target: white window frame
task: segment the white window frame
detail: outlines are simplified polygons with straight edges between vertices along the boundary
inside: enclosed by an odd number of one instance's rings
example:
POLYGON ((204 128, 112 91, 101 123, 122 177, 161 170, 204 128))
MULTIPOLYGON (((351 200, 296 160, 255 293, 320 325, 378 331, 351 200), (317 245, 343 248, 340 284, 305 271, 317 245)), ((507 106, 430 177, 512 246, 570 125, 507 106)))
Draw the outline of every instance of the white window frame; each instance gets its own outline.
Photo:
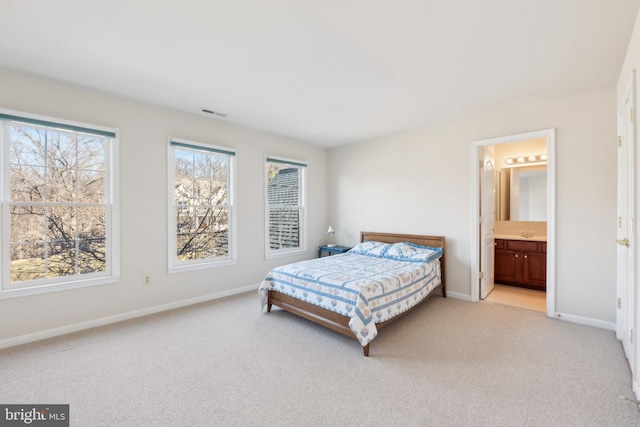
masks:
POLYGON ((0 109, 0 221, 1 230, 0 241, 0 265, 2 272, 0 276, 0 299, 14 298, 119 282, 120 277, 120 237, 119 202, 119 177, 118 162, 119 142, 118 129, 107 127, 4 109, 0 109), (20 284, 11 284, 10 271, 10 193, 10 158, 9 125, 12 121, 36 127, 54 129, 58 128, 63 131, 75 131, 106 136, 108 145, 105 162, 105 247, 106 267, 104 272, 93 273, 21 282, 20 284))
POLYGON ((306 181, 308 163, 303 161, 270 155, 265 155, 263 178, 264 178, 265 216, 265 259, 270 259, 307 252, 307 190, 306 181), (288 165, 299 168, 299 202, 298 208, 300 211, 300 223, 299 232, 300 246, 293 248, 271 249, 269 240, 270 210, 268 202, 268 180, 267 176, 268 170, 268 166, 270 162, 288 165))
POLYGON ((235 189, 236 183, 236 153, 234 149, 227 147, 202 143, 174 137, 168 137, 168 211, 168 272, 173 273, 227 266, 237 264, 237 249, 236 193, 235 189), (173 143, 179 144, 184 148, 200 149, 204 151, 227 154, 228 160, 227 189, 228 189, 227 202, 229 225, 228 256, 222 257, 182 261, 177 260, 176 229, 177 231, 176 214, 177 206, 175 200, 175 152, 173 143))

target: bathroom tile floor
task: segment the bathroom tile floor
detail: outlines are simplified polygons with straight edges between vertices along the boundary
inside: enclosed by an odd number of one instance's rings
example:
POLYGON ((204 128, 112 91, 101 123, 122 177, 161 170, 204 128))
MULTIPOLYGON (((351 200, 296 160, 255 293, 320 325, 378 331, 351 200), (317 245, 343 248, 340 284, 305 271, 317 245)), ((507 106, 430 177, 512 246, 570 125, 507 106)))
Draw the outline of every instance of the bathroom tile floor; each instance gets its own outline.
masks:
POLYGON ((510 286, 496 284, 492 292, 485 298, 485 302, 507 305, 537 312, 546 313, 546 294, 544 291, 540 291, 510 286))

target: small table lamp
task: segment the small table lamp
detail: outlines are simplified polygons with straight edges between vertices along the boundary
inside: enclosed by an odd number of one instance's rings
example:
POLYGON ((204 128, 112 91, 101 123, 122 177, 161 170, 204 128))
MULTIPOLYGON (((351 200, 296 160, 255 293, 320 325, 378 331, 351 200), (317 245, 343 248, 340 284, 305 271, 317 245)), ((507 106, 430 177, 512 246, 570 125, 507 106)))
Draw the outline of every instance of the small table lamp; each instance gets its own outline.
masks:
POLYGON ((333 242, 333 236, 335 232, 331 225, 330 227, 329 225, 327 232, 327 233, 330 237, 330 243, 326 245, 328 246, 326 247, 334 247, 335 245, 333 242))

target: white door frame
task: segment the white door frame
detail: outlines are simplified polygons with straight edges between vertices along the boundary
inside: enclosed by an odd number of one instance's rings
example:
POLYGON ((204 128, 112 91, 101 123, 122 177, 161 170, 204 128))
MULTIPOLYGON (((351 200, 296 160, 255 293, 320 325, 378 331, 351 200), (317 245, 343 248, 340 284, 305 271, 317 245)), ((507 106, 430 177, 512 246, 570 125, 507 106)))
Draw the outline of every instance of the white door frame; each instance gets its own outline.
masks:
POLYGON ((471 265, 471 302, 479 301, 480 244, 479 235, 480 177, 479 164, 480 166, 479 149, 488 146, 510 143, 533 139, 546 138, 548 159, 547 160, 547 265, 546 292, 546 314, 550 317, 556 317, 555 306, 556 293, 555 280, 555 223, 556 219, 555 206, 555 128, 475 141, 472 142, 472 208, 471 265))

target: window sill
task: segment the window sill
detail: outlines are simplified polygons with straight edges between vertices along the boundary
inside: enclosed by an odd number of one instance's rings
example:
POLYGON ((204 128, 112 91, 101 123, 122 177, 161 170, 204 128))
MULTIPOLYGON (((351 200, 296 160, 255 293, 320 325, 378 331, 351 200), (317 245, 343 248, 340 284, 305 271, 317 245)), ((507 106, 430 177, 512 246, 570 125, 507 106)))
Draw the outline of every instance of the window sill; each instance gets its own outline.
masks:
POLYGON ((179 273, 191 271, 207 269, 227 266, 236 265, 238 260, 232 259, 228 259, 226 260, 194 263, 192 264, 176 265, 168 267, 168 273, 172 274, 175 273, 179 273))
POLYGON ((294 249, 289 249, 276 252, 269 252, 265 255, 265 259, 269 260, 270 259, 275 259, 280 258, 297 255, 303 254, 307 252, 307 248, 298 248, 294 249))
POLYGON ((49 293, 74 289, 84 288, 93 286, 97 286, 107 284, 116 283, 120 280, 120 276, 108 276, 106 277, 94 278, 90 279, 78 280, 71 282, 66 282, 51 284, 45 284, 29 287, 10 289, 0 291, 0 299, 6 299, 22 297, 49 293))

